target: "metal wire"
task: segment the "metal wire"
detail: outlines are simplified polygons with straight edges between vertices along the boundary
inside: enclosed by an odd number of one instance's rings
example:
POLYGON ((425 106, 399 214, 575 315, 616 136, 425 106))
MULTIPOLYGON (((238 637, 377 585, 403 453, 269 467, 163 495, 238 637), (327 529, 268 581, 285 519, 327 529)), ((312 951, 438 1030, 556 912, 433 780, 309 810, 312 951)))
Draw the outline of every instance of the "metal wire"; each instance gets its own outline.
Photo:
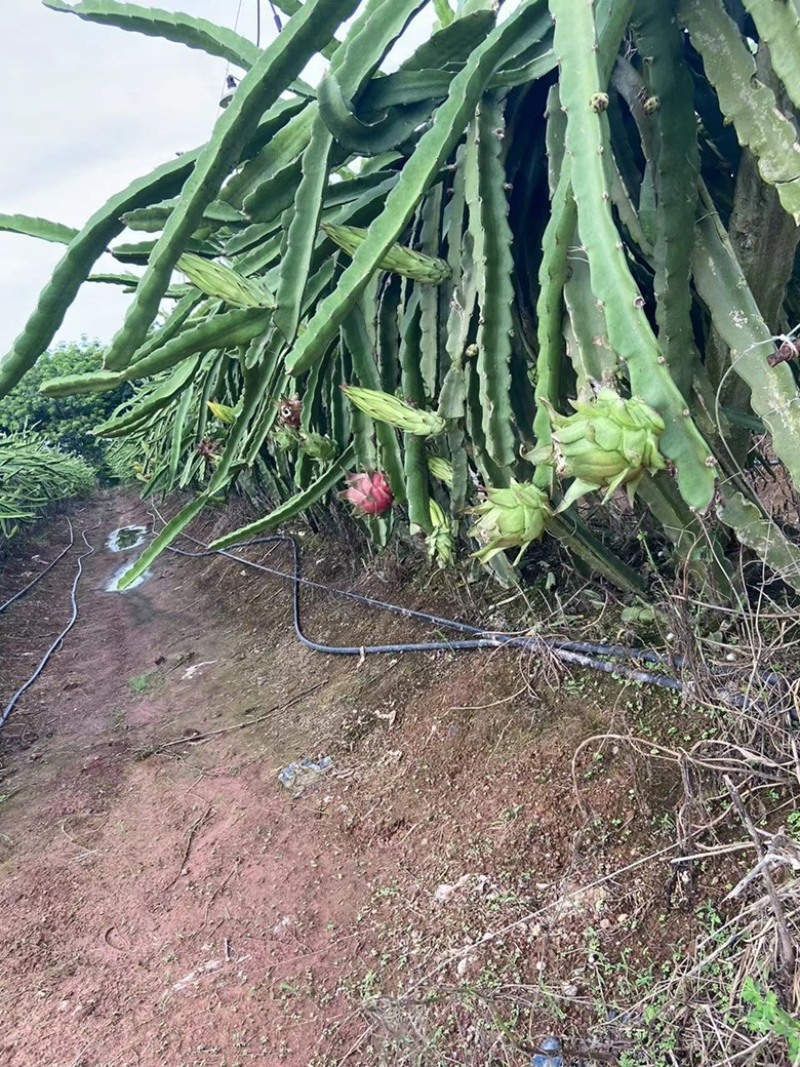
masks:
POLYGON ((43 571, 42 571, 30 582, 0 606, 0 615, 4 612, 15 602, 21 598, 41 580, 59 561, 72 547, 74 543, 74 529, 68 516, 66 520, 68 526, 70 539, 68 544, 43 571))
MULTIPOLYGON (((243 4, 243 0, 238 0, 238 5, 233 28, 233 32, 237 33, 243 4)), ((227 79, 231 66, 230 60, 227 60, 225 65, 224 80, 225 85, 227 85, 227 79)))

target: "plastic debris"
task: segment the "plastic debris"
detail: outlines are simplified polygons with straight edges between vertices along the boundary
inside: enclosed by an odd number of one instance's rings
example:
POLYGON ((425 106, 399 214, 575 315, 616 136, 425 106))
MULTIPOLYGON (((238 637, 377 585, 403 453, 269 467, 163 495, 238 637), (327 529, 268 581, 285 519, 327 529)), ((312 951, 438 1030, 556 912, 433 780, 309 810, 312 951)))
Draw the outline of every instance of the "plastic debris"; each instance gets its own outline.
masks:
POLYGON ((435 903, 444 904, 451 900, 459 890, 461 890, 468 886, 473 877, 471 874, 465 874, 454 884, 443 883, 438 886, 433 895, 435 903))
POLYGON ((199 966, 173 985, 172 990, 173 993, 178 993, 189 987, 197 984, 203 975, 219 969, 223 964, 222 960, 211 959, 207 961, 199 966))
POLYGON ((192 679, 198 671, 203 667, 215 664, 219 661, 214 660, 212 661, 204 661, 191 665, 184 670, 183 679, 192 679))
POLYGON ((553 1035, 544 1039, 539 1046, 540 1051, 535 1053, 531 1061, 530 1067, 564 1067, 564 1062, 561 1052, 561 1041, 553 1035))
POLYGON ((441 883, 433 893, 433 900, 439 904, 446 904, 459 892, 468 888, 479 895, 487 895, 490 900, 497 896, 497 888, 485 874, 468 874, 463 875, 453 884, 441 883))
POLYGON ((280 771, 278 777, 281 784, 287 789, 302 790, 311 785, 333 768, 333 761, 330 756, 326 756, 317 761, 306 758, 291 763, 280 771))

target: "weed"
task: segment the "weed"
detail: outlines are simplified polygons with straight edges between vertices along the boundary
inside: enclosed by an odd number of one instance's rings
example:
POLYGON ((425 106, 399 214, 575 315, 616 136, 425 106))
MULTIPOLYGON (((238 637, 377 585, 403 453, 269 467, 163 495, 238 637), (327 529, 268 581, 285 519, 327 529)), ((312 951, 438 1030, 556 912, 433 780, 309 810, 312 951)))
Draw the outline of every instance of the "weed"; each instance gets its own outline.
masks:
POLYGON ((779 1006, 776 993, 770 991, 764 992, 749 975, 743 983, 741 995, 744 1002, 753 1006, 744 1021, 752 1032, 758 1034, 770 1034, 787 1040, 791 1063, 795 1063, 800 1055, 800 1023, 779 1006))
POLYGON ((158 672, 154 670, 150 670, 128 680, 128 687, 130 692, 136 695, 142 695, 151 692, 156 686, 159 680, 160 676, 158 672))

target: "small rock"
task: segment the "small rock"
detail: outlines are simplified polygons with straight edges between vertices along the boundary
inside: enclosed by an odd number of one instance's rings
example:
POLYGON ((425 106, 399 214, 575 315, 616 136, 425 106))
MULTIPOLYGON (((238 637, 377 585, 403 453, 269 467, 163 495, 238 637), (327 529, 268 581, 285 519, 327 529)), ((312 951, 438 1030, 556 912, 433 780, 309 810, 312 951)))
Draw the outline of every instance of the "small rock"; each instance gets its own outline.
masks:
POLYGON ((284 940, 295 923, 291 917, 287 916, 283 916, 275 926, 273 930, 273 935, 279 940, 284 940))

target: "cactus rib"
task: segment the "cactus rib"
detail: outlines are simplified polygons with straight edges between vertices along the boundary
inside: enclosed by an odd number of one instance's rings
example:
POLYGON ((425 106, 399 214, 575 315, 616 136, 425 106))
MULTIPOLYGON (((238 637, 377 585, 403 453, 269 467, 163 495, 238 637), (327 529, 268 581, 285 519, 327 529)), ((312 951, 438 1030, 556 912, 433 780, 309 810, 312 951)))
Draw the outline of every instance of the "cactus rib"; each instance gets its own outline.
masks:
MULTIPOLYGON (((421 371, 426 398, 436 397, 440 358, 440 295, 437 286, 425 285, 420 288, 419 295, 421 315, 421 371)), ((437 262, 448 280, 452 274, 448 264, 438 258, 437 253, 441 245, 442 234, 443 186, 439 182, 425 197, 420 207, 420 226, 419 241, 421 253, 433 262, 437 262)))
POLYGON ((204 19, 194 17, 178 12, 170 12, 131 3, 120 3, 113 0, 82 0, 78 3, 68 4, 61 0, 42 0, 44 6, 54 11, 74 14, 85 21, 108 25, 185 45, 224 59, 243 69, 249 69, 257 60, 260 51, 252 42, 235 32, 204 19))
POLYGON ((612 216, 603 156, 608 149, 608 126, 606 114, 592 109, 592 95, 603 91, 597 55, 595 26, 592 9, 588 4, 571 5, 565 0, 550 0, 556 24, 556 48, 561 70, 561 102, 567 113, 566 152, 571 157, 573 190, 578 208, 578 231, 589 260, 593 290, 605 309, 610 344, 626 365, 633 391, 660 413, 667 427, 661 442, 663 453, 675 463, 681 493, 688 504, 702 511, 711 503, 715 481, 713 456, 688 414, 684 413, 684 401, 667 368, 644 311, 644 300, 630 272, 612 216))
POLYGON ((0 232, 8 232, 28 236, 55 243, 67 245, 77 237, 79 231, 74 228, 45 219, 18 214, 12 215, 0 214, 0 232))
MULTIPOLYGON (((359 308, 355 308, 345 320, 342 327, 343 338, 352 359, 354 375, 362 386, 371 390, 381 391, 381 383, 378 369, 371 351, 363 314, 359 308)), ((388 477, 395 499, 400 503, 405 501, 406 495, 402 457, 396 431, 390 424, 378 420, 374 425, 380 453, 381 467, 388 477)))
POLYGON ((655 152, 654 177, 656 198, 654 259, 655 273, 654 285, 658 339, 671 374, 684 398, 690 396, 695 349, 691 319, 690 269, 699 164, 693 96, 693 84, 684 56, 683 36, 669 4, 661 0, 640 0, 635 13, 635 25, 639 49, 644 59, 650 92, 658 98, 659 106, 653 115, 646 116, 655 126, 655 152))
POLYGON ((800 53, 800 13, 795 3, 779 2, 772 0, 744 0, 744 5, 754 20, 760 39, 767 44, 773 68, 781 80, 789 97, 795 106, 800 108, 800 79, 797 60, 800 53))
POLYGON ((477 360, 483 428, 489 454, 499 467, 508 467, 515 461, 515 441, 511 401, 512 307, 514 296, 512 277, 511 231, 508 222, 508 203, 505 190, 506 174, 501 155, 505 126, 502 104, 491 94, 486 94, 480 102, 467 136, 466 167, 466 195, 473 246, 473 269, 475 273, 480 315, 476 341, 478 350, 477 360))
MULTIPOLYGON (((791 121, 780 111, 773 91, 758 79, 755 62, 735 23, 726 12, 722 0, 679 0, 679 17, 690 34, 692 43, 702 57, 706 76, 715 88, 723 114, 733 123, 740 144, 750 148, 758 160, 759 173, 764 181, 776 187, 783 208, 800 224, 800 147, 791 121)), ((784 0, 772 0, 773 6, 781 6, 784 0)))

